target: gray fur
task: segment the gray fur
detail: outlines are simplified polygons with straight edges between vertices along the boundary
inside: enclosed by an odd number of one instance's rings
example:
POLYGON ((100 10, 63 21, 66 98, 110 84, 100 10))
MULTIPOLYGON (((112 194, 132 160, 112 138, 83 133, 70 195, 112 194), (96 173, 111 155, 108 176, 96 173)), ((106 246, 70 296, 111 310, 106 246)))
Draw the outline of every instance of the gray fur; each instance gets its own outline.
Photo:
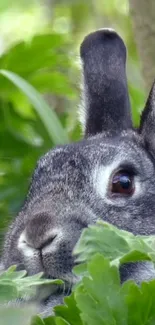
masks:
MULTIPOLYGON (((58 147, 50 151, 38 161, 31 183, 28 195, 22 209, 10 227, 5 239, 2 260, 3 267, 7 268, 12 264, 16 264, 25 269, 31 274, 43 271, 47 277, 64 279, 66 287, 62 289, 55 287, 54 292, 39 291, 40 301, 40 311, 46 314, 51 313, 51 306, 62 302, 63 296, 69 293, 71 286, 78 280, 72 275, 71 270, 74 264, 72 253, 73 248, 79 237, 83 228, 96 222, 99 217, 115 225, 120 228, 137 234, 146 235, 155 234, 155 149, 154 145, 155 133, 155 116, 154 87, 143 114, 139 130, 134 130, 131 121, 131 115, 127 85, 125 70, 126 52, 125 46, 122 40, 114 31, 100 30, 87 36, 81 46, 81 54, 84 77, 85 129, 85 138, 80 142, 58 147), (112 197, 110 190, 110 185, 112 174, 121 168, 126 170, 131 169, 134 174, 135 192, 129 196, 119 195, 112 197)), ((138 282, 153 278, 155 273, 153 266, 149 263, 138 263, 124 266, 120 271, 122 281, 131 278, 138 282)))

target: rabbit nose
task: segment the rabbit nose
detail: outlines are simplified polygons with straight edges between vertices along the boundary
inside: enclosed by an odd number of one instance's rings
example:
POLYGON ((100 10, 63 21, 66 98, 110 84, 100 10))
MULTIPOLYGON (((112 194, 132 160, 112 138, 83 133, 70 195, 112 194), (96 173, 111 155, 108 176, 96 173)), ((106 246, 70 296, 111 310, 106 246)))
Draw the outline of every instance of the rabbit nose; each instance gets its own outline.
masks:
POLYGON ((45 234, 42 238, 37 238, 35 235, 34 237, 30 239, 27 233, 28 232, 23 232, 20 237, 19 239, 18 246, 19 249, 24 250, 26 248, 33 251, 34 250, 40 250, 40 251, 47 247, 47 246, 51 245, 54 240, 57 236, 57 234, 49 234, 49 235, 45 237, 45 234))
POLYGON ((51 244, 52 244, 52 243, 57 236, 56 234, 54 235, 49 235, 49 237, 45 238, 45 240, 39 245, 41 246, 37 248, 40 250, 41 250, 45 248, 51 244))
POLYGON ((46 238, 46 236, 43 240, 39 240, 39 242, 35 236, 32 240, 31 238, 31 240, 27 238, 26 234, 25 233, 21 233, 23 234, 21 235, 19 241, 25 245, 27 245, 27 246, 32 248, 35 249, 41 250, 47 246, 49 246, 57 236, 58 235, 48 235, 50 236, 46 238))
POLYGON ((40 213, 40 214, 33 216, 33 218, 27 224, 25 229, 21 235, 19 241, 19 246, 24 245, 32 249, 38 250, 42 250, 46 247, 53 244, 54 239, 57 237, 58 231, 52 224, 50 215, 44 213, 40 213))

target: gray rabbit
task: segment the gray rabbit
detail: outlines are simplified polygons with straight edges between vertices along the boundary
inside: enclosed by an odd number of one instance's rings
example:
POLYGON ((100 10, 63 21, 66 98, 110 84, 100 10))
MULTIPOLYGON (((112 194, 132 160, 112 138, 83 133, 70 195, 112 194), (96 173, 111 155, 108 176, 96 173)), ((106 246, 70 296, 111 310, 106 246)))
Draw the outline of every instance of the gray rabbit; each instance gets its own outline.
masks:
MULTIPOLYGON (((5 269, 14 264, 32 274, 43 271, 47 278, 61 278, 66 282, 62 292, 58 286, 53 293, 49 291, 47 295, 40 302, 40 311, 51 312, 51 307, 62 302, 63 296, 69 294, 71 287, 77 280, 71 271, 74 264, 72 253, 73 248, 79 237, 83 228, 96 222, 99 217, 108 222, 120 228, 136 234, 146 235, 155 234, 155 89, 154 85, 151 91, 141 118, 139 129, 135 130, 132 125, 131 113, 126 76, 126 49, 122 40, 116 32, 110 29, 102 29, 88 35, 81 44, 80 53, 83 71, 83 98, 80 113, 80 117, 83 127, 84 139, 77 143, 60 146, 50 151, 39 160, 33 175, 28 195, 20 212, 11 225, 5 239, 3 254, 1 260, 1 267, 5 269)), ((151 279, 155 276, 154 267, 149 263, 132 263, 122 267, 120 271, 121 281, 131 278, 138 282, 151 279)))

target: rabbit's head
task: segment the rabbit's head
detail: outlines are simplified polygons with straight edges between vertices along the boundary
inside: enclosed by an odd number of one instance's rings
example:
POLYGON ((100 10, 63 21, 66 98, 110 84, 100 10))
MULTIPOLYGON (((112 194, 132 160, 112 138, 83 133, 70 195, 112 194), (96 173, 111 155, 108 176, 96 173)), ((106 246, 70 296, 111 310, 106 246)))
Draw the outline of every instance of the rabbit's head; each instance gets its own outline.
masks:
MULTIPOLYGON (((122 40, 113 30, 102 29, 88 35, 81 45, 80 52, 83 70, 83 100, 80 115, 83 127, 84 138, 81 142, 58 147, 49 152, 38 161, 32 180, 27 198, 21 211, 12 224, 6 236, 2 261, 4 268, 8 267, 12 264, 16 264, 27 270, 29 275, 43 271, 46 277, 63 279, 70 284, 75 280, 71 272, 74 262, 72 255, 72 250, 80 235, 83 228, 94 223, 100 218, 122 229, 138 234, 144 235, 155 234, 155 90, 153 86, 141 118, 140 127, 136 131, 133 127, 132 123, 125 68, 126 60, 126 49, 122 40)), ((152 268, 147 264, 138 264, 138 266, 130 265, 121 271, 122 280, 133 276, 137 281, 143 279, 148 279, 154 276, 152 268)))

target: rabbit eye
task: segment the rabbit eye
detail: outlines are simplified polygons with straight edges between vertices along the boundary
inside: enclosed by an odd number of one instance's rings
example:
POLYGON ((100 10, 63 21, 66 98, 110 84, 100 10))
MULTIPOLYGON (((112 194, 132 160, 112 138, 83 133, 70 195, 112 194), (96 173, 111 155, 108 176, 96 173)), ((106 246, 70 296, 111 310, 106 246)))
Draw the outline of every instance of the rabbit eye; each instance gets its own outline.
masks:
POLYGON ((112 181, 112 185, 111 192, 114 193, 119 194, 132 195, 134 191, 134 183, 133 176, 129 173, 125 171, 119 171, 113 176, 112 181))

